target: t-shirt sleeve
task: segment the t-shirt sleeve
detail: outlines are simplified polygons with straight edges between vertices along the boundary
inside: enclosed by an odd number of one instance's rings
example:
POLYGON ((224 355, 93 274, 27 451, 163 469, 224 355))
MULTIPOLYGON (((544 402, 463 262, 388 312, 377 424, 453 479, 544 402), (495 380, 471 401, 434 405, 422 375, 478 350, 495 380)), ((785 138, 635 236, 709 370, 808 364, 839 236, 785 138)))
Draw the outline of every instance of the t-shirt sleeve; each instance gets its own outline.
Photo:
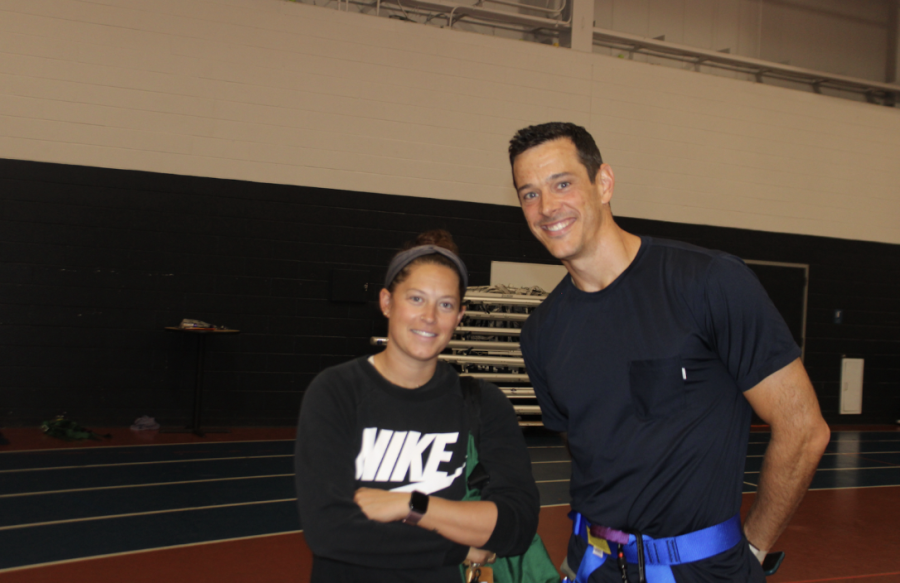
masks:
POLYGON ((567 418, 554 401, 543 373, 543 367, 539 355, 536 326, 534 321, 529 320, 524 327, 520 337, 520 347, 522 351, 527 373, 534 389, 537 400, 541 410, 542 422, 547 429, 558 432, 568 432, 567 418))
POLYGON ((428 568, 461 563, 469 549, 448 540, 435 533, 399 522, 383 523, 369 520, 353 500, 356 488, 355 458, 359 445, 356 433, 355 404, 346 386, 326 371, 311 383, 304 397, 299 419, 295 452, 295 467, 298 505, 305 538, 314 554, 336 560, 362 566, 380 568, 428 568))
POLYGON ((800 351, 781 315, 771 301, 755 274, 738 258, 726 255, 715 257, 708 270, 703 301, 706 314, 705 325, 716 350, 740 389, 744 391, 752 388, 771 374, 790 364, 800 356, 800 351))
POLYGON ((483 382, 479 448, 479 459, 491 479, 482 493, 482 499, 495 502, 498 512, 497 522, 490 538, 484 547, 502 556, 518 555, 526 551, 532 541, 537 528, 540 508, 539 493, 531 471, 531 464, 526 445, 512 406, 507 397, 495 386, 483 382))

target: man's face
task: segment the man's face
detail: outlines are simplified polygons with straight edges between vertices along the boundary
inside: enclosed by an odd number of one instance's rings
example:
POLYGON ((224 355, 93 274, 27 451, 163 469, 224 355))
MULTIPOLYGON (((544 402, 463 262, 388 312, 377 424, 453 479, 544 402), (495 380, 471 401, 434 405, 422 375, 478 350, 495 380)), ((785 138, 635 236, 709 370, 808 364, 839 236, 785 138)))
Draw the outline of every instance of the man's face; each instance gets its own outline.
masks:
POLYGON ((513 174, 520 204, 527 222, 532 232, 554 257, 563 261, 571 261, 588 256, 597 249, 600 239, 600 230, 609 208, 603 206, 611 198, 613 181, 611 169, 604 163, 592 184, 585 166, 580 162, 574 142, 567 138, 560 138, 526 150, 514 159, 513 174))

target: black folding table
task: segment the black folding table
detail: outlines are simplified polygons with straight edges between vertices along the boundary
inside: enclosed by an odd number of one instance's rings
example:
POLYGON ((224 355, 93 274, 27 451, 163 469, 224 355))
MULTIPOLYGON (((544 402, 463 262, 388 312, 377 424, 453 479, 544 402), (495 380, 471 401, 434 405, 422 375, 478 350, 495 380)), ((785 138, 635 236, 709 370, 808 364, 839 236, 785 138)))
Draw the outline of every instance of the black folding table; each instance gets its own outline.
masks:
POLYGON ((205 350, 205 340, 208 335, 223 334, 236 334, 241 331, 232 329, 166 327, 166 331, 181 332, 196 335, 198 339, 197 348, 196 378, 194 392, 194 399, 191 424, 183 429, 162 429, 161 432, 172 433, 192 433, 203 438, 206 433, 225 433, 229 431, 222 429, 217 430, 211 429, 203 430, 201 423, 203 386, 203 374, 205 350))

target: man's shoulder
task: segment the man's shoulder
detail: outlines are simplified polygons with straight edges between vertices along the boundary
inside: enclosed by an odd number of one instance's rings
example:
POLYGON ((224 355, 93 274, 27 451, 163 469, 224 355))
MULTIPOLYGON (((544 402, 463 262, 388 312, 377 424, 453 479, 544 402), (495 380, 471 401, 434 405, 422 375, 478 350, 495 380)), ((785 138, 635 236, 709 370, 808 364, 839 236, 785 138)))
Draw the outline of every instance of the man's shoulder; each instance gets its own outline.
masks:
POLYGON ((726 257, 734 257, 724 251, 707 248, 681 241, 669 239, 652 237, 642 237, 652 254, 660 254, 677 259, 686 261, 707 262, 726 257))
POLYGON ((731 269, 746 269, 746 265, 742 259, 724 251, 701 247, 693 244, 675 240, 646 237, 642 239, 648 244, 648 259, 652 262, 661 262, 665 273, 672 276, 685 278, 689 281, 699 282, 705 280, 710 273, 716 273, 723 270, 727 271, 731 269))
POLYGON ((562 308, 565 304, 565 297, 570 286, 570 275, 566 274, 557 286, 552 290, 538 307, 533 310, 523 326, 522 336, 527 336, 533 333, 540 328, 550 319, 553 312, 562 308))

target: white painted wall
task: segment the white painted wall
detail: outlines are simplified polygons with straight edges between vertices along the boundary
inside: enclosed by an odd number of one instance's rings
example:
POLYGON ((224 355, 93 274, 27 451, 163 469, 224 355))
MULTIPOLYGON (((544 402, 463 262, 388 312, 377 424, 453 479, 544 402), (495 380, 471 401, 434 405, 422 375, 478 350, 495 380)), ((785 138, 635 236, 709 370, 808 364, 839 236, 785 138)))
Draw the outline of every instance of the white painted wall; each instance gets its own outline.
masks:
POLYGON ((759 0, 595 0, 596 27, 652 38, 664 36, 666 41, 715 51, 729 49, 731 53, 759 59, 761 5, 759 0))
POLYGON ((762 24, 762 47, 761 58, 806 68, 884 82, 888 55, 889 9, 885 0, 854 0, 850 2, 843 0, 769 0, 764 4, 762 24))
POLYGON ((614 209, 621 216, 900 243, 900 110, 660 67, 566 49, 425 26, 277 0, 92 0, 0 0, 0 157, 515 205, 505 152, 508 139, 518 127, 550 120, 569 120, 589 127, 618 178, 614 209))

